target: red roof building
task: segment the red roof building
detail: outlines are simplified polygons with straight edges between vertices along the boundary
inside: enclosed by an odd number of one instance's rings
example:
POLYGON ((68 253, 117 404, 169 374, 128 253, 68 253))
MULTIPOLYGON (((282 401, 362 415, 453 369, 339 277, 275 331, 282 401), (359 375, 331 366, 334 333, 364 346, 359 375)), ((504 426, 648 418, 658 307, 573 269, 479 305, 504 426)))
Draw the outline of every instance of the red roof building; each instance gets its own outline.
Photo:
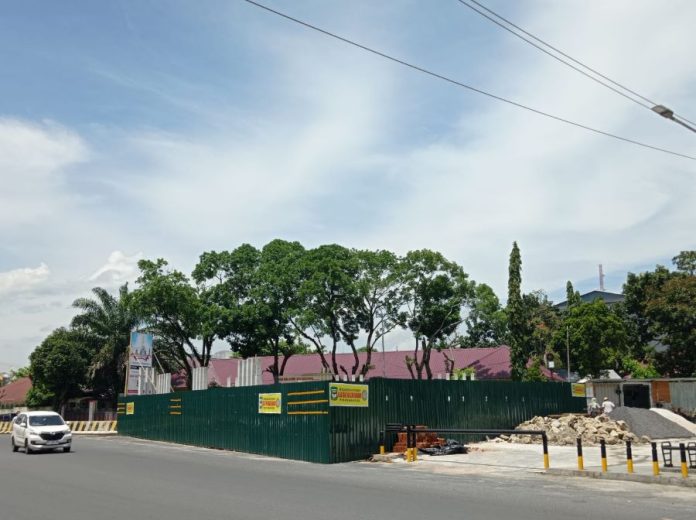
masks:
POLYGON ((0 405, 7 406, 22 406, 25 404, 27 395, 29 391, 32 387, 32 383, 29 377, 21 378, 0 388, 0 405))
MULTIPOLYGON (((508 346, 486 348, 454 349, 446 351, 446 355, 453 360, 455 369, 472 368, 476 371, 476 379, 510 379, 510 350, 508 346)), ((406 356, 413 357, 413 351, 389 351, 384 353, 376 351, 372 353, 371 367, 365 378, 380 377, 399 379, 412 379, 406 363, 406 356)), ((292 377, 315 376, 322 372, 321 360, 318 354, 293 355, 287 363, 283 377, 288 379, 292 377)), ((224 387, 234 386, 240 360, 234 359, 212 359, 209 364, 208 380, 224 387)), ((435 380, 439 377, 444 379, 447 372, 445 353, 432 350, 430 366, 435 380)), ((267 370, 272 364, 274 359, 270 356, 260 357, 263 384, 273 384, 272 374, 267 370)), ((344 366, 350 374, 354 361, 353 353, 336 354, 338 367, 344 366)), ((561 380, 547 370, 542 367, 542 372, 552 380, 561 380)), ((360 367, 365 363, 368 353, 359 353, 360 367)), ((325 359, 331 364, 330 353, 325 359)))

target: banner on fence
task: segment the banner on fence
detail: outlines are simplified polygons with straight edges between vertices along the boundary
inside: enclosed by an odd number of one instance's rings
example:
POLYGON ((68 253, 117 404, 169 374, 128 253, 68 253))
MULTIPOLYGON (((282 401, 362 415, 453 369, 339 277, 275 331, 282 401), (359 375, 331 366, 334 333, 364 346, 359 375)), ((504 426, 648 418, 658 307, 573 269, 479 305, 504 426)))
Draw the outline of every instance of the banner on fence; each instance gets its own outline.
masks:
POLYGON ((369 389, 368 385, 356 384, 330 383, 329 388, 330 399, 329 400, 330 406, 357 407, 369 407, 369 389))
POLYGON ((135 411, 135 403, 133 402, 127 402, 126 405, 126 415, 133 415, 135 411))
POLYGON ((281 414, 282 406, 282 393, 259 393, 258 410, 258 414, 281 414))
POLYGON ((585 391, 585 384, 578 383, 575 383, 571 384, 571 395, 574 397, 578 397, 585 398, 586 394, 585 391))

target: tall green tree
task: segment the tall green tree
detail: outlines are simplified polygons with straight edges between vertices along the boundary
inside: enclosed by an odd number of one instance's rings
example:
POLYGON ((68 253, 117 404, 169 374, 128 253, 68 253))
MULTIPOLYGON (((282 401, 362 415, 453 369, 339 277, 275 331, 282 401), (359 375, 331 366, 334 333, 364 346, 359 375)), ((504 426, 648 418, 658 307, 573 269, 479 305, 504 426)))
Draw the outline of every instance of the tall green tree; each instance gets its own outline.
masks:
POLYGON ((60 410, 69 398, 81 396, 87 382, 87 375, 93 351, 90 347, 89 341, 81 332, 60 328, 53 331, 30 355, 30 369, 33 387, 28 396, 28 405, 33 406, 39 406, 49 404, 56 410, 60 410))
POLYGON ((407 358, 407 365, 413 377, 419 379, 432 379, 433 374, 430 365, 432 350, 452 347, 460 342, 456 331, 463 321, 462 312, 464 307, 469 305, 474 293, 474 285, 460 266, 449 260, 439 253, 428 250, 410 251, 402 261, 402 275, 404 279, 404 304, 406 309, 405 322, 412 333, 415 341, 414 356, 407 358))
POLYGON ((611 369, 620 369, 622 361, 627 351, 627 336, 624 324, 601 299, 590 303, 583 303, 572 306, 564 315, 562 324, 557 330, 554 336, 553 341, 558 351, 563 351, 566 347, 566 338, 568 338, 573 366, 577 367, 578 373, 582 376, 590 375, 594 377, 599 377, 602 370, 611 369))
POLYGON ((689 276, 696 276, 696 251, 692 250, 687 251, 683 251, 673 258, 672 261, 678 271, 689 276))
POLYGON ((291 320, 298 334, 311 343, 321 358, 324 368, 335 374, 357 374, 359 369, 358 346, 356 342, 359 336, 360 326, 355 317, 355 310, 358 304, 359 296, 357 285, 359 266, 355 252, 335 244, 319 246, 309 251, 302 257, 300 269, 302 281, 298 292, 299 302, 296 315, 291 320), (353 363, 351 367, 339 366, 336 356, 340 342, 348 344, 353 352, 353 363), (330 352, 330 363, 326 358, 326 352, 330 352))
POLYGON ((474 293, 471 303, 471 308, 465 320, 466 333, 462 338, 462 347, 467 348, 497 346, 506 342, 508 333, 507 326, 507 318, 506 314, 493 290, 487 284, 477 284, 474 293))
POLYGON ((570 306, 582 303, 581 297, 579 292, 575 291, 573 285, 571 281, 567 281, 566 288, 566 301, 568 309, 570 306))
POLYGON ((675 377, 691 377, 696 375, 696 275, 682 274, 669 280, 657 290, 650 294, 646 304, 646 314, 652 325, 652 329, 662 342, 670 347, 664 352, 657 356, 658 366, 661 371, 675 377))
POLYGON ((525 372, 528 359, 525 346, 527 329, 521 289, 522 273, 522 265, 521 254, 517 242, 513 242, 513 246, 509 259, 508 288, 508 296, 506 310, 508 321, 511 367, 511 376, 513 380, 521 380, 525 372))
POLYGON ((136 313, 156 336, 156 344, 167 349, 165 356, 176 368, 185 371, 189 388, 192 382, 192 372, 195 366, 208 366, 211 356, 212 345, 219 335, 226 336, 227 323, 224 308, 205 298, 183 273, 169 268, 165 260, 159 259, 155 261, 142 260, 138 263, 141 273, 137 281, 138 287, 132 294, 133 307, 136 313))
POLYGON ((91 358, 88 370, 89 385, 96 396, 115 405, 119 393, 123 389, 127 359, 127 351, 130 339, 130 333, 138 324, 138 319, 131 305, 128 284, 123 284, 115 296, 99 287, 92 288, 94 298, 79 298, 73 302, 73 306, 81 312, 72 319, 72 327, 82 333, 97 348, 91 358))

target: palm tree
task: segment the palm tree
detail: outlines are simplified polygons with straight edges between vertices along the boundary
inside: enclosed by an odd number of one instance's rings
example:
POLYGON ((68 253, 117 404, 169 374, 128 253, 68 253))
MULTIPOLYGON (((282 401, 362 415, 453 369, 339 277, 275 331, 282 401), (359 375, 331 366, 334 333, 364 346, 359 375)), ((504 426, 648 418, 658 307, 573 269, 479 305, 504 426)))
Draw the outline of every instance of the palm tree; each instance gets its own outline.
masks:
POLYGON ((122 387, 125 375, 127 351, 130 340, 130 332, 138 323, 138 319, 130 303, 130 296, 127 283, 119 288, 117 297, 100 287, 91 289, 96 298, 79 298, 73 302, 73 307, 83 311, 72 319, 72 325, 75 329, 85 332, 94 348, 94 352, 88 374, 93 392, 114 404, 122 387))

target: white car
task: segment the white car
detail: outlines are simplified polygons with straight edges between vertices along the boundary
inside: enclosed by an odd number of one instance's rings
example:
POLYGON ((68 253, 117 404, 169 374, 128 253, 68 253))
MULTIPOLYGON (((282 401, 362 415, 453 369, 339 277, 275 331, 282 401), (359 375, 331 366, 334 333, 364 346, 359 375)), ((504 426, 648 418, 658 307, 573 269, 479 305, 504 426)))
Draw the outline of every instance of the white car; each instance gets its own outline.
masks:
POLYGON ((20 448, 24 448, 27 455, 35 451, 42 451, 60 449, 67 453, 71 450, 72 432, 60 415, 54 412, 47 411, 23 412, 15 418, 12 428, 11 442, 13 452, 17 452, 20 448))

